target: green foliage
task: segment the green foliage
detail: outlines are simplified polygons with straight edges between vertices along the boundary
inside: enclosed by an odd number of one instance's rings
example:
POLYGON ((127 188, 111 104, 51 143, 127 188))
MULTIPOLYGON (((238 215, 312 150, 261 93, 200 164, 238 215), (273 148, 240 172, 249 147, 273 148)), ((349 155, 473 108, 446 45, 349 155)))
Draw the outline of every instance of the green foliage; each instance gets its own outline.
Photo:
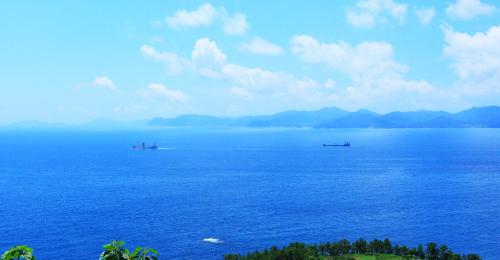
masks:
POLYGON ((359 254, 364 254, 366 253, 368 249, 368 245, 365 239, 360 238, 362 239, 359 239, 353 243, 353 248, 354 253, 359 254))
POLYGON ((417 248, 417 255, 416 253, 417 258, 421 259, 425 259, 425 254, 423 248, 423 247, 420 243, 417 248))
POLYGON ((481 260, 481 257, 479 255, 475 254, 469 254, 465 256, 461 259, 468 260, 481 260))
POLYGON ((438 245, 435 243, 432 242, 427 244, 426 253, 427 259, 432 260, 438 260, 438 245))
POLYGON ((130 260, 130 252, 126 249, 124 247, 125 244, 124 241, 113 241, 109 244, 107 244, 103 246, 104 250, 101 254, 99 258, 99 260, 130 260))
MULTIPOLYGON (((369 242, 363 239, 359 239, 352 243, 345 239, 335 242, 330 242, 318 244, 307 244, 296 242, 290 244, 280 249, 276 246, 244 255, 236 254, 230 254, 224 255, 224 260, 395 260, 399 259, 412 260, 481 260, 480 256, 476 254, 460 255, 455 253, 445 245, 440 246, 433 242, 427 244, 426 248, 419 244, 417 247, 410 248, 404 245, 393 245, 389 239, 380 240, 376 239, 369 242)), ((132 253, 126 249, 124 241, 114 241, 103 246, 104 250, 100 255, 99 260, 159 260, 159 254, 154 248, 142 247, 137 247, 132 253)), ((32 249, 25 245, 10 248, 10 249, 3 253, 0 260, 36 260, 32 249)))
POLYGON ((137 247, 134 252, 130 255, 130 259, 135 260, 158 260, 159 253, 153 248, 141 247, 137 247))
POLYGON ((337 242, 329 242, 320 244, 308 245, 296 242, 284 247, 281 250, 274 246, 269 249, 258 251, 244 255, 236 254, 229 254, 224 256, 224 260, 352 260, 388 260, 405 259, 412 260, 416 259, 435 260, 477 260, 481 259, 478 255, 472 254, 461 256, 452 252, 447 246, 443 245, 440 248, 435 242, 428 243, 425 252, 423 246, 419 245, 415 248, 409 248, 404 245, 393 245, 389 239, 380 240, 376 239, 368 242, 363 239, 359 239, 352 243, 344 239, 337 242))
POLYGON ((112 241, 111 243, 103 246, 104 250, 100 255, 99 260, 158 260, 159 253, 153 248, 141 247, 137 247, 132 253, 124 247, 125 243, 122 241, 112 241))
POLYGON ((22 260, 20 259, 27 260, 34 260, 36 259, 33 253, 33 249, 32 249, 26 245, 19 245, 21 246, 16 246, 11 248, 2 254, 1 259, 2 260, 22 260))

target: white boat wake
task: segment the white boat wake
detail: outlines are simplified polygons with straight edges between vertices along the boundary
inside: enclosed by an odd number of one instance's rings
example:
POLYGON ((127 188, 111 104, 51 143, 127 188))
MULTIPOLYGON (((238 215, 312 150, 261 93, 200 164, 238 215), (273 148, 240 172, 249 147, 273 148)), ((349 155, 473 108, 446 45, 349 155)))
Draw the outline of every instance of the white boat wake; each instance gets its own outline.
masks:
POLYGON ((216 238, 206 238, 202 240, 205 242, 214 243, 219 244, 217 243, 221 243, 225 242, 221 240, 216 238))

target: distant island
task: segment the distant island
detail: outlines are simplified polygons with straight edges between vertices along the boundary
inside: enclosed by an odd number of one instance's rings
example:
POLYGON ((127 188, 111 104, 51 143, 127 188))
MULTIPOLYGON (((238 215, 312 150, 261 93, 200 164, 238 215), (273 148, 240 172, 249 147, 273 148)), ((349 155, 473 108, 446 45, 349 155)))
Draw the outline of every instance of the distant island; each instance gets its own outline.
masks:
POLYGON ((307 111, 291 110, 269 115, 264 115, 233 117, 220 117, 207 115, 189 114, 168 118, 157 117, 150 119, 126 122, 102 118, 93 120, 89 122, 76 124, 55 123, 39 121, 23 121, 1 126, 6 128, 45 129, 104 129, 108 130, 125 129, 133 129, 149 127, 253 127, 257 128, 282 127, 335 128, 500 128, 500 106, 489 106, 485 107, 476 107, 455 113, 443 111, 436 111, 424 110, 408 112, 393 112, 382 114, 367 110, 360 110, 352 112, 333 107, 328 107, 317 110, 307 111))
POLYGON ((476 107, 455 113, 451 113, 443 111, 431 111, 425 110, 409 112, 393 112, 385 114, 380 114, 367 110, 361 110, 353 112, 346 111, 335 107, 329 107, 311 111, 300 111, 292 110, 270 115, 256 116, 230 117, 219 117, 204 115, 182 115, 171 118, 162 118, 158 117, 149 121, 147 125, 153 127, 206 126, 228 126, 251 127, 301 127, 324 128, 470 128, 474 127, 487 128, 500 128, 500 106, 489 106, 487 107, 476 107))

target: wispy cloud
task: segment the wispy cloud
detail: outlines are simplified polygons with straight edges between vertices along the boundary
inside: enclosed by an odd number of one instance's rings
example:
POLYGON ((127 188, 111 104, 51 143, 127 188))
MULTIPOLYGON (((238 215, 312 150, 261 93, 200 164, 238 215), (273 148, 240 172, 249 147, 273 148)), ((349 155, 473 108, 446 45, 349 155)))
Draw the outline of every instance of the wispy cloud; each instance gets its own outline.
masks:
POLYGON ((428 8, 416 9, 415 12, 416 16, 418 17, 419 21, 422 25, 427 25, 431 23, 436 14, 435 8, 434 7, 430 7, 428 8))
POLYGON ((159 52, 153 47, 149 45, 143 45, 140 50, 144 57, 150 58, 156 61, 164 63, 166 66, 168 74, 177 74, 183 71, 189 65, 189 61, 186 60, 179 57, 177 54, 169 52, 159 52))
POLYGON ((229 90, 231 94, 245 98, 247 100, 251 100, 253 99, 253 95, 250 92, 250 91, 244 88, 238 87, 231 87, 229 90))
POLYGON ((174 15, 165 17, 165 20, 168 25, 173 28, 191 27, 204 26, 208 26, 212 24, 217 15, 217 10, 210 4, 206 3, 201 5, 195 10, 191 11, 185 10, 180 10, 176 11, 174 15))
POLYGON ((245 34, 250 27, 245 14, 241 13, 236 13, 232 15, 222 6, 217 8, 208 3, 200 5, 197 9, 191 11, 185 10, 178 10, 173 15, 165 17, 165 21, 168 26, 175 29, 205 26, 210 26, 215 23, 220 23, 224 33, 228 35, 238 35, 245 34))
POLYGON ((385 23, 391 18, 396 19, 400 22, 403 22, 405 17, 407 13, 407 4, 403 4, 392 0, 359 0, 354 7, 348 7, 346 14, 346 19, 348 23, 354 26, 359 27, 367 27, 367 28, 375 26, 378 23, 385 23))
POLYGON ((285 51, 280 46, 267 41, 261 38, 257 37, 250 40, 252 41, 245 42, 240 45, 241 50, 256 54, 274 56, 282 54, 285 51))
POLYGON ((162 99, 175 102, 186 102, 190 99, 189 98, 183 91, 179 90, 173 90, 164 85, 157 83, 153 83, 149 85, 148 85, 146 89, 140 89, 137 93, 143 97, 146 98, 150 99, 155 98, 162 99))
POLYGON ((450 17, 458 19, 469 20, 478 16, 486 15, 490 15, 496 10, 495 6, 483 3, 479 0, 458 0, 446 8, 446 12, 450 17))
POLYGON ((248 22, 246 18, 246 15, 242 13, 236 13, 232 16, 228 13, 224 7, 221 7, 220 10, 219 14, 222 20, 222 28, 225 34, 230 35, 240 35, 245 34, 248 29, 250 28, 250 24, 248 22))
POLYGON ((118 87, 114 84, 112 80, 106 76, 98 76, 92 81, 91 86, 98 88, 101 88, 109 90, 114 92, 118 91, 118 87))

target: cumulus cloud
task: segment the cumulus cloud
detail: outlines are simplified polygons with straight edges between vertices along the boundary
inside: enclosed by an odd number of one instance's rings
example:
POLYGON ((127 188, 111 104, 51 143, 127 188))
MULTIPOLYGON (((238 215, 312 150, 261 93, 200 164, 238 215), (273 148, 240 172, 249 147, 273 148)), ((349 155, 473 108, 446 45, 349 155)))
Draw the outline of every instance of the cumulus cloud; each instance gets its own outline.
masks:
POLYGON ((344 42, 332 43, 323 43, 308 35, 297 35, 291 39, 291 52, 301 60, 308 63, 324 65, 332 69, 343 73, 349 76, 352 82, 346 87, 341 89, 335 88, 336 92, 331 96, 338 104, 342 104, 346 107, 352 107, 359 103, 373 108, 382 107, 388 102, 392 103, 397 108, 402 109, 433 108, 439 99, 451 97, 450 93, 440 91, 425 80, 412 80, 404 78, 408 68, 394 60, 393 49, 391 45, 384 42, 364 42, 354 46, 344 42), (408 102, 408 96, 413 98, 408 102))
POLYGON ((436 14, 434 6, 429 8, 417 9, 415 12, 418 18, 420 23, 424 25, 428 25, 432 21, 436 14))
POLYGON ((480 32, 472 34, 457 32, 451 28, 447 27, 442 28, 445 34, 445 43, 444 54, 452 60, 452 67, 458 76, 460 80, 456 85, 460 91, 470 95, 481 95, 500 94, 500 85, 497 83, 500 82, 500 26, 493 26, 485 32, 480 32))
POLYGON ((327 104, 340 106, 350 109, 358 109, 362 107, 368 107, 374 109, 384 109, 387 103, 391 103, 397 109, 443 109, 447 104, 452 108, 456 108, 460 101, 458 96, 452 93, 440 90, 425 80, 417 79, 408 79, 404 76, 408 70, 407 66, 397 62, 394 58, 394 51, 391 45, 385 42, 363 42, 356 45, 352 45, 345 42, 323 43, 308 35, 298 35, 291 38, 291 52, 301 60, 307 63, 322 65, 346 75, 350 78, 350 83, 339 88, 333 78, 321 83, 308 77, 298 77, 289 73, 268 70, 261 68, 244 66, 230 62, 227 56, 218 46, 215 41, 205 38, 197 39, 190 58, 181 58, 189 63, 190 72, 212 79, 224 81, 230 86, 229 93, 250 100, 260 97, 275 98, 282 100, 297 100, 319 104, 327 104))
POLYGON ((221 7, 220 10, 220 15, 222 18, 222 24, 223 22, 222 28, 224 33, 228 35, 238 35, 245 34, 247 30, 248 30, 250 26, 246 19, 246 15, 242 13, 236 13, 232 16, 229 15, 225 8, 221 7))
POLYGON ((496 9, 496 7, 492 5, 486 4, 481 2, 481 0, 457 0, 456 2, 447 7, 446 12, 450 17, 458 19, 469 20, 475 17, 485 15, 489 15, 493 13, 496 9))
POLYGON ((274 56, 282 54, 284 52, 282 48, 278 45, 274 44, 263 39, 258 37, 257 37, 250 40, 252 41, 242 43, 240 46, 241 50, 256 54, 267 55, 274 56))
POLYGON ((205 60, 213 61, 214 64, 221 65, 226 62, 226 56, 218 47, 216 43, 208 38, 201 38, 196 41, 191 57, 193 61, 200 63, 200 61, 205 60))
POLYGON ((144 45, 139 49, 144 56, 165 64, 168 72, 171 74, 176 74, 182 72, 185 68, 189 66, 189 61, 181 58, 174 53, 168 52, 159 52, 153 47, 149 45, 144 45))
POLYGON ((356 3, 355 7, 348 8, 346 15, 346 19, 348 23, 354 26, 359 27, 372 27, 378 23, 383 23, 387 22, 391 18, 396 19, 400 22, 403 22, 405 17, 407 13, 407 5, 390 0, 361 0, 356 3))
POLYGON ((92 81, 91 86, 93 87, 106 89, 111 91, 116 92, 118 91, 118 87, 114 84, 112 80, 106 76, 98 76, 92 81))
POLYGON ((390 44, 383 42, 364 42, 355 46, 351 46, 345 42, 333 43, 321 43, 316 39, 308 35, 297 35, 292 38, 291 45, 291 52, 306 62, 324 64, 343 72, 353 75, 378 75, 385 74, 398 75, 407 70, 407 67, 394 61, 393 56, 393 50, 390 44))
POLYGON ((164 85, 157 83, 151 83, 146 89, 142 89, 137 92, 142 96, 146 98, 156 98, 177 102, 185 102, 189 100, 188 96, 183 92, 179 90, 173 90, 168 88, 164 85))
POLYGON ((231 87, 229 90, 231 94, 242 97, 248 100, 252 100, 253 98, 253 96, 250 92, 250 91, 244 88, 238 87, 231 87))
POLYGON ((175 28, 187 27, 208 26, 212 24, 217 15, 217 11, 210 3, 206 3, 201 5, 194 11, 180 10, 176 11, 174 15, 166 17, 166 22, 170 27, 175 28))
POLYGON ((228 35, 238 35, 245 34, 250 26, 246 18, 246 15, 242 13, 229 14, 227 10, 222 6, 217 8, 208 3, 200 5, 196 10, 191 11, 185 10, 178 10, 173 15, 165 17, 165 21, 168 26, 175 29, 192 27, 209 26, 217 22, 221 24, 223 32, 228 35))
POLYGON ((191 56, 191 60, 194 66, 202 75, 210 77, 220 77, 220 68, 226 64, 226 55, 217 47, 216 43, 207 38, 201 38, 196 42, 191 56))
MULTIPOLYGON (((248 96, 240 89, 245 89, 249 93, 267 94, 278 96, 285 96, 308 101, 315 99, 320 98, 319 92, 323 89, 322 85, 313 80, 306 78, 298 78, 291 74, 267 70, 260 68, 247 67, 229 62, 226 54, 219 48, 215 42, 207 38, 199 38, 195 44, 190 59, 186 59, 191 71, 208 78, 223 80, 228 82, 235 87, 230 93, 248 96)), ((155 55, 145 56, 154 59, 155 55)), ((154 49, 153 53, 162 53, 154 49)))

